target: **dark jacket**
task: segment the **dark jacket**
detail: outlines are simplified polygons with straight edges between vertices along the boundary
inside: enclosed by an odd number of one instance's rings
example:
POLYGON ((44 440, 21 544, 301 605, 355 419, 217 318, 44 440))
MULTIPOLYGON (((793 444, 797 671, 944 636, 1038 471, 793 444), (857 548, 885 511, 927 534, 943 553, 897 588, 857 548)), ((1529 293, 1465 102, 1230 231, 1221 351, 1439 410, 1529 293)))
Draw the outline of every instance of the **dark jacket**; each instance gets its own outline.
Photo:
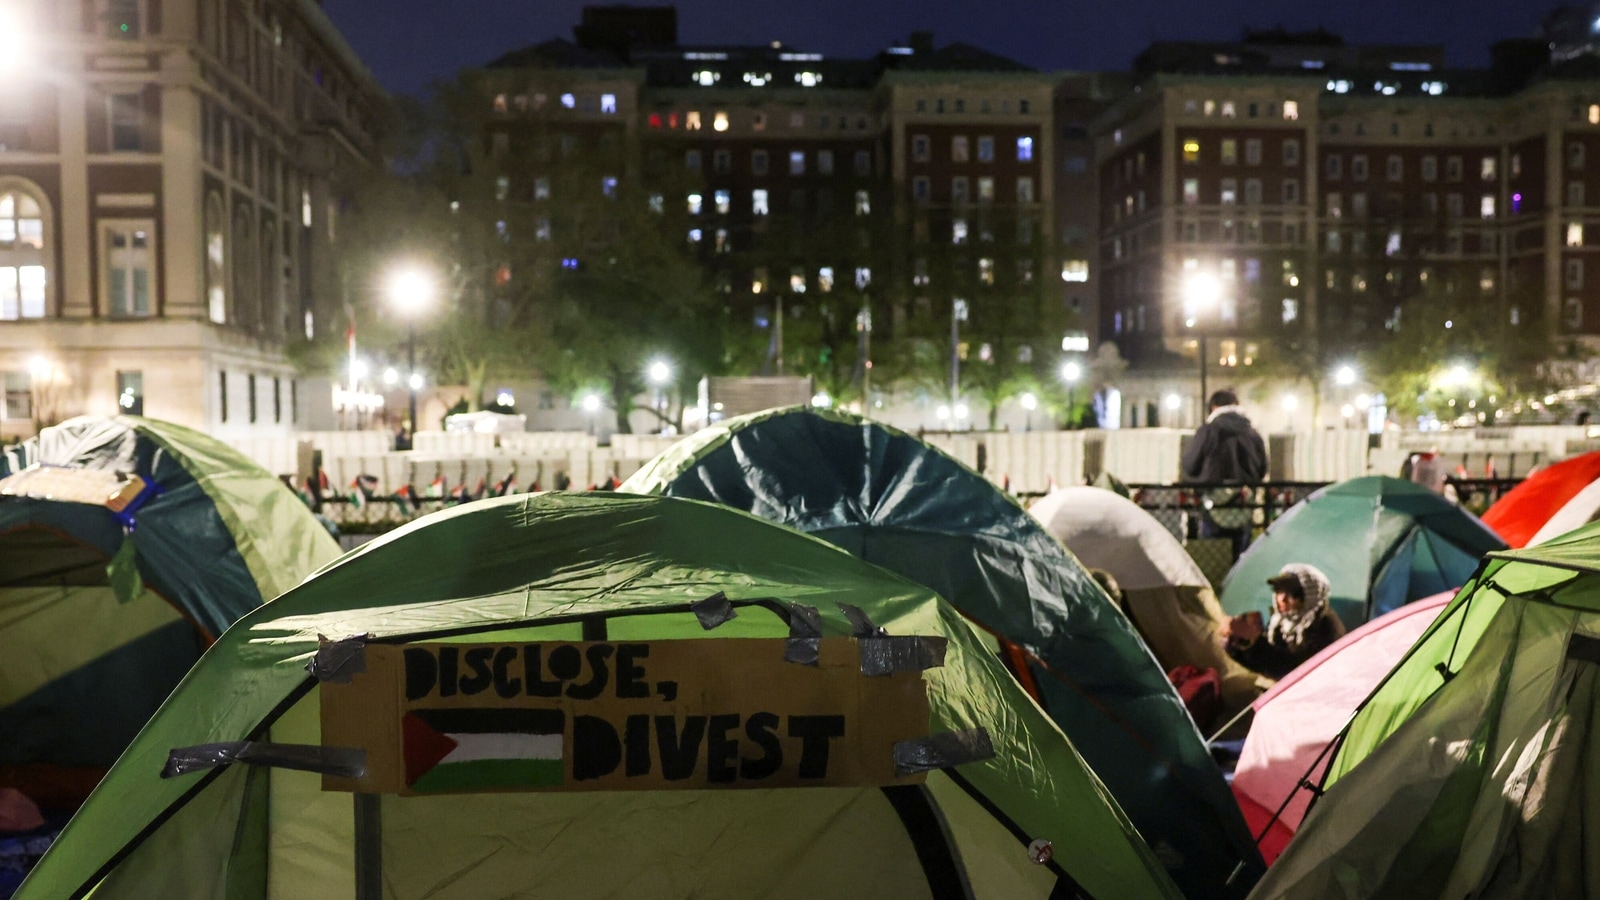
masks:
POLYGON ((1182 472, 1185 481, 1204 484, 1260 484, 1267 474, 1267 456, 1264 442, 1246 417, 1231 407, 1222 407, 1196 431, 1183 455, 1182 472))
POLYGON ((1243 646, 1230 642, 1226 648, 1229 656, 1251 670, 1275 679, 1280 679, 1342 636, 1345 630, 1332 613, 1326 609, 1307 629, 1299 650, 1292 650, 1288 646, 1272 641, 1266 631, 1253 642, 1243 646))

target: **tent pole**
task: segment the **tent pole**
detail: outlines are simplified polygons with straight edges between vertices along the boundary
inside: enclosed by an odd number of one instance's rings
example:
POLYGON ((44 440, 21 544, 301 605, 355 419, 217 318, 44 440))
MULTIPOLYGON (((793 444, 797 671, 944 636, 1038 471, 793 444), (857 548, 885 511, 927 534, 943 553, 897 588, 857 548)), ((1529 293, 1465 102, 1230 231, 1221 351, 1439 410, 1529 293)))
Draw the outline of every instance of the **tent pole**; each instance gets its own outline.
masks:
POLYGON ((354 797, 354 852, 355 884, 354 900, 379 900, 383 897, 381 814, 381 795, 370 793, 356 793, 354 797))

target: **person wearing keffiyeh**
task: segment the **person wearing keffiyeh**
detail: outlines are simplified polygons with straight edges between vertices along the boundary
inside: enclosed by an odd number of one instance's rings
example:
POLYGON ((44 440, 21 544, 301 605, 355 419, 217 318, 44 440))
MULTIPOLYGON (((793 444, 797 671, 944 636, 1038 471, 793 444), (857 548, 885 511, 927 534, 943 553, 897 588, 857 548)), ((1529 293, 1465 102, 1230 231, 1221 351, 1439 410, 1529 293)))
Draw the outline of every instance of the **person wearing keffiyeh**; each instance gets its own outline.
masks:
POLYGON ((1343 635, 1346 627, 1328 604, 1330 584, 1325 574, 1310 564, 1290 563, 1267 581, 1273 590, 1274 614, 1263 630, 1259 613, 1248 613, 1231 619, 1219 629, 1229 655, 1248 668, 1272 678, 1281 678, 1343 635))

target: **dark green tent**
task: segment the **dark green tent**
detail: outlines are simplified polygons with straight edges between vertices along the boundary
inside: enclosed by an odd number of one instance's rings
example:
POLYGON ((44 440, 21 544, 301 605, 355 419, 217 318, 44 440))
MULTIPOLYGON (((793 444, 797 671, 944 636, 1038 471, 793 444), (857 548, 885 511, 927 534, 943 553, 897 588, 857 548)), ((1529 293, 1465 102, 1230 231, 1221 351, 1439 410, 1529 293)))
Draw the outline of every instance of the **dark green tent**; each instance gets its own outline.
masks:
POLYGON ((113 762, 209 644, 233 622, 339 555, 338 547, 294 493, 251 461, 212 438, 178 426, 134 417, 83 418, 50 427, 0 462, 30 465, 5 483, 14 493, 36 473, 63 478, 104 476, 109 484, 137 475, 147 487, 124 508, 32 496, 0 496, 0 716, 0 783, 19 787, 47 808, 72 809, 113 762))
POLYGON ((1438 494, 1412 482, 1385 476, 1367 476, 1342 482, 1317 491, 1282 515, 1239 559, 1223 584, 1220 602, 1231 616, 1250 610, 1267 611, 1272 597, 1266 581, 1288 563, 1310 563, 1325 573, 1331 582, 1331 606, 1349 629, 1407 603, 1464 585, 1484 554, 1507 548, 1503 541, 1474 516, 1438 494))
MULTIPOLYGON (((958 616, 932 592, 819 541, 730 510, 701 503, 607 493, 516 496, 486 500, 427 516, 354 551, 237 623, 209 650, 139 736, 21 888, 19 900, 194 898, 237 900, 488 900, 511 897, 768 898, 1074 898, 1174 900, 1178 890, 1065 737, 1023 693, 958 616), (943 659, 920 671, 930 735, 985 729, 992 750, 965 758, 923 759, 925 783, 762 788, 733 785, 561 792, 340 792, 303 767, 348 745, 323 741, 330 683, 362 676, 368 649, 389 645, 497 644, 554 662, 581 642, 636 642, 764 652, 810 620, 820 641, 849 642, 864 618, 888 636, 942 639, 943 659), (357 637, 354 653, 325 664, 318 636, 357 637), (709 628, 695 604, 720 594, 727 602, 709 628), (215 764, 161 775, 173 753, 215 764)), ((579 738, 576 712, 557 728, 562 770, 579 738)), ((711 757, 709 731, 698 732, 696 764, 702 774, 711 757)), ((513 723, 500 746, 524 745, 513 723)), ((387 742, 411 750, 410 736, 387 742)), ((716 670, 738 678, 740 665, 716 670)))
POLYGON ((963 465, 908 434, 847 413, 796 407, 727 420, 680 443, 628 480, 621 490, 718 502, 812 534, 937 591, 983 630, 998 638, 1006 662, 1073 741, 1190 898, 1219 897, 1247 891, 1261 860, 1239 810, 1175 691, 1132 626, 1072 555, 1009 497, 963 465))

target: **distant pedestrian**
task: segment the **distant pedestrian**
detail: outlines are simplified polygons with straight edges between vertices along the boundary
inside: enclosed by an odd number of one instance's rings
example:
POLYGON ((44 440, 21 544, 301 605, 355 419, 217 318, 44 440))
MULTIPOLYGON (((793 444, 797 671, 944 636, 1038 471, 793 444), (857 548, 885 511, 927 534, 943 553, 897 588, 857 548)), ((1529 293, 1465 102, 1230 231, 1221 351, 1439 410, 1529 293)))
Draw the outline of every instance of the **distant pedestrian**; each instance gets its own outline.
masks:
POLYGON ((1237 394, 1228 390, 1218 390, 1209 398, 1207 420, 1195 433, 1182 458, 1182 474, 1185 482, 1208 486, 1202 499, 1205 510, 1201 523, 1201 535, 1207 537, 1227 537, 1232 539, 1235 559, 1249 546, 1254 510, 1246 505, 1248 487, 1261 484, 1267 473, 1267 456, 1264 441, 1240 409, 1237 394))

